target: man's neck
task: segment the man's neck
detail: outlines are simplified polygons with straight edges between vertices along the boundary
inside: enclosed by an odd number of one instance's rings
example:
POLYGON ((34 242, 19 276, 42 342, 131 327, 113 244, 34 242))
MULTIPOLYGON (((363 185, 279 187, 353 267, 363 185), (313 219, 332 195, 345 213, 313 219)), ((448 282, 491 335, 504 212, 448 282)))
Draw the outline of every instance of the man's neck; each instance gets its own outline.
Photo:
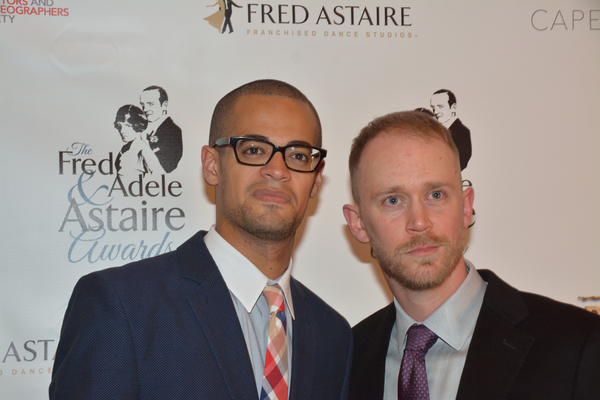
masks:
POLYGON ((453 117, 449 119, 449 120, 442 124, 447 128, 451 128, 450 127, 458 118, 457 116, 453 116, 453 117))
POLYGON ((217 221, 216 228, 217 232, 230 244, 252 263, 266 276, 270 279, 276 279, 284 273, 290 262, 294 244, 294 237, 279 241, 271 241, 258 238, 246 232, 221 224, 217 221))
POLYGON ((417 322, 422 322, 426 319, 455 293, 465 280, 468 274, 463 256, 448 278, 439 286, 429 290, 417 291, 408 289, 402 286, 395 280, 384 274, 391 291, 404 311, 417 322))
POLYGON ((155 131, 162 123, 167 117, 168 119, 168 114, 162 114, 161 116, 154 121, 148 123, 148 130, 156 132, 155 131))

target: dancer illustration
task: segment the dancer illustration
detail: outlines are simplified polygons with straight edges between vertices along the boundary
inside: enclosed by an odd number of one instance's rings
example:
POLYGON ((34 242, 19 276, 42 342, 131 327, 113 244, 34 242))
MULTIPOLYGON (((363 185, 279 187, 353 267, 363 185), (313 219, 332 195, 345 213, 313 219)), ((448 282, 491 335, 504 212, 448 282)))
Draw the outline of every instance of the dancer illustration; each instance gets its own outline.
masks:
POLYGON ((205 7, 213 7, 218 6, 218 11, 203 19, 206 21, 212 26, 216 28, 220 32, 223 25, 223 22, 225 18, 225 0, 219 0, 214 4, 205 7))
POLYGON ((144 176, 148 174, 154 174, 159 175, 165 173, 158 159, 150 146, 143 133, 146 130, 148 123, 144 116, 144 112, 139 108, 133 105, 126 105, 119 108, 114 122, 114 126, 118 131, 124 143, 115 161, 117 172, 121 178, 130 181, 138 178, 140 174, 144 176))
POLYGON ((457 102, 456 97, 452 91, 445 89, 441 89, 433 93, 430 102, 431 109, 439 122, 448 128, 459 152, 461 171, 466 168, 472 154, 472 148, 470 131, 461 121, 457 115, 457 102))
POLYGON ((145 133, 148 141, 152 150, 160 162, 160 164, 166 173, 170 173, 175 170, 183 154, 182 131, 173 121, 168 112, 168 96, 166 92, 162 87, 156 86, 150 86, 145 89, 140 96, 140 104, 148 122, 148 126, 145 133))
POLYGON ((226 2, 225 15, 225 19, 221 33, 224 33, 227 27, 229 27, 229 33, 233 33, 233 28, 231 23, 232 7, 233 6, 240 8, 242 8, 243 7, 236 4, 231 0, 227 0, 226 2))

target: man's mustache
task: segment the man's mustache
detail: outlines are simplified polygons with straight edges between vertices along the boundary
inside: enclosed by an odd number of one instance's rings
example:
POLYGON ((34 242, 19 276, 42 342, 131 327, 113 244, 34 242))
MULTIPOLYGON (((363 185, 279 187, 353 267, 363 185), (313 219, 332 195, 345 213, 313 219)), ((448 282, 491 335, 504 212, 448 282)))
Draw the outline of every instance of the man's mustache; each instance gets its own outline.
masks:
POLYGON ((448 245, 449 243, 448 239, 444 237, 431 234, 428 233, 417 236, 413 236, 410 241, 402 245, 397 247, 396 252, 397 255, 405 254, 415 249, 415 248, 429 246, 429 245, 440 246, 448 245))

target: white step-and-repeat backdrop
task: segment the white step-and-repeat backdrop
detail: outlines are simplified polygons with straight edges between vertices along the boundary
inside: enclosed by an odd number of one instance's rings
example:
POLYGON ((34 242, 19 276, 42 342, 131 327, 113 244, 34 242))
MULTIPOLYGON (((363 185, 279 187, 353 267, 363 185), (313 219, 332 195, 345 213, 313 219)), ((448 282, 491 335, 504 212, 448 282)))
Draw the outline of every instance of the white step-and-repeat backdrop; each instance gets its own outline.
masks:
POLYGON ((194 233, 214 224, 213 194, 200 175, 200 148, 207 142, 210 117, 215 104, 226 92, 253 79, 281 78, 303 90, 320 112, 324 130, 324 147, 329 150, 321 193, 311 204, 294 254, 294 274, 354 324, 392 300, 368 248, 359 244, 348 234, 341 208, 351 201, 347 161, 351 140, 370 119, 391 111, 431 107, 433 93, 444 88, 454 93, 456 114, 470 131, 472 153, 463 175, 475 188, 476 225, 470 231, 467 256, 478 268, 490 268, 519 289, 540 293, 590 310, 600 305, 593 297, 600 295, 600 7, 599 1, 467 1, 361 0, 350 5, 330 0, 289 2, 225 0, 150 1, 0 0, 0 399, 46 399, 63 315, 75 281, 85 273, 171 251, 194 233), (124 144, 113 124, 119 107, 130 104, 138 107, 143 89, 156 84, 168 94, 168 114, 183 133, 183 154, 176 168, 166 174, 125 182, 117 179, 118 155, 124 144))

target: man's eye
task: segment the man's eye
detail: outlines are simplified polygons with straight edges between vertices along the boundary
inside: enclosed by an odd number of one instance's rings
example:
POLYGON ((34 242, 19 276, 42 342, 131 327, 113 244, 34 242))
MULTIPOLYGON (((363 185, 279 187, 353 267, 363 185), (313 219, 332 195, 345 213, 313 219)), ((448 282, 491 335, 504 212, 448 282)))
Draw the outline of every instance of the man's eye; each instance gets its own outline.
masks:
POLYGON ((443 193, 439 191, 435 191, 430 194, 430 197, 435 200, 438 200, 442 198, 443 197, 443 193))
POLYGON ((251 146, 241 150, 246 155, 252 156, 255 155, 260 155, 265 154, 265 150, 260 147, 255 146, 251 146))
POLYGON ((299 152, 295 152, 297 153, 292 153, 289 158, 297 162, 307 162, 309 158, 308 157, 306 154, 299 152))
POLYGON ((390 205, 396 205, 400 203, 400 201, 398 197, 395 197, 393 196, 386 199, 385 202, 386 203, 390 205))

